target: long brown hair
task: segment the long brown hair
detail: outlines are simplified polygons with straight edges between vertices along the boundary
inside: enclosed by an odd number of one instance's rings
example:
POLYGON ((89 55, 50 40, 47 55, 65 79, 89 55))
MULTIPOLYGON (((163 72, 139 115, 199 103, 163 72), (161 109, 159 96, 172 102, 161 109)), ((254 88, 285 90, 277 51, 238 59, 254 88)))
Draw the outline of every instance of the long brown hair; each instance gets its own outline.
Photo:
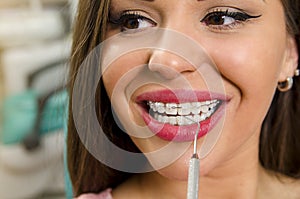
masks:
MULTIPOLYGON (((290 91, 283 93, 279 91, 276 92, 268 113, 264 121, 260 137, 260 152, 259 156, 261 164, 266 168, 295 178, 300 178, 300 119, 300 77, 294 77, 294 85, 290 91)), ((299 54, 300 38, 300 0, 282 0, 285 11, 287 28, 288 32, 295 37, 297 44, 299 54)), ((299 67, 299 59, 298 61, 298 69, 299 67)))
MULTIPOLYGON (((68 167, 73 187, 74 195, 77 196, 83 193, 90 192, 97 193, 109 187, 113 188, 128 178, 131 174, 118 171, 106 166, 94 158, 87 150, 82 143, 78 135, 75 127, 72 109, 72 98, 74 83, 77 74, 81 64, 90 52, 103 40, 109 15, 110 5, 110 0, 81 0, 79 3, 77 19, 74 31, 70 73, 70 86, 69 88, 70 100, 67 147, 67 157, 68 167)), ((294 78, 294 85, 292 89, 285 93, 276 92, 271 106, 262 128, 260 140, 260 152, 259 156, 261 164, 266 168, 294 178, 300 178, 300 144, 300 102, 300 78, 294 78)), ((96 106, 98 120, 107 136, 113 143, 126 150, 134 152, 139 152, 127 134, 125 134, 119 129, 115 123, 110 109, 111 105, 104 88, 101 80, 97 89, 96 106)), ((300 46, 299 36, 300 22, 300 0, 282 0, 286 15, 287 31, 296 38, 298 47, 300 46)))

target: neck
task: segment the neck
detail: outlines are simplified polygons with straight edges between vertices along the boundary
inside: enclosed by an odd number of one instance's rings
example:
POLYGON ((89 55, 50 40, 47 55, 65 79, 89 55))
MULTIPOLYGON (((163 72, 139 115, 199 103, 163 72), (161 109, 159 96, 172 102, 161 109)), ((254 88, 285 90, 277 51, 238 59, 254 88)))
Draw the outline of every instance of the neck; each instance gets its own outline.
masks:
POLYGON ((239 198, 248 199, 252 199, 256 197, 258 181, 259 167, 259 163, 257 155, 255 157, 250 154, 246 152, 240 155, 248 158, 248 161, 241 157, 237 157, 237 159, 233 159, 225 165, 216 169, 212 172, 207 175, 200 178, 200 185, 199 198, 216 198, 230 198, 235 199, 239 198))
MULTIPOLYGON (((260 167, 258 156, 258 148, 257 143, 254 139, 245 145, 245 149, 240 151, 227 161, 204 176, 200 176, 199 187, 199 198, 231 198, 235 199, 237 198, 250 199, 256 198, 257 194, 258 178, 260 167)), ((143 175, 140 182, 145 182, 140 184, 142 186, 147 184, 148 190, 144 189, 147 196, 155 194, 160 194, 158 198, 186 198, 187 182, 185 181, 176 181, 165 178, 156 172, 143 175), (158 192, 154 190, 161 190, 158 192)))

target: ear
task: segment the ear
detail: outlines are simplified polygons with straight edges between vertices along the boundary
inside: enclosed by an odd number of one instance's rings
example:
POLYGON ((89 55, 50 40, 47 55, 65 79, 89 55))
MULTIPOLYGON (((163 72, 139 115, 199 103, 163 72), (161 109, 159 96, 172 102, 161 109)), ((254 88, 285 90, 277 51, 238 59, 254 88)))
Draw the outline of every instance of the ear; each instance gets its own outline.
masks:
POLYGON ((279 82, 282 82, 286 80, 288 76, 289 77, 293 77, 296 69, 297 69, 298 65, 299 54, 297 46, 296 40, 293 36, 289 35, 287 39, 285 54, 285 60, 284 60, 282 69, 279 76, 279 82))

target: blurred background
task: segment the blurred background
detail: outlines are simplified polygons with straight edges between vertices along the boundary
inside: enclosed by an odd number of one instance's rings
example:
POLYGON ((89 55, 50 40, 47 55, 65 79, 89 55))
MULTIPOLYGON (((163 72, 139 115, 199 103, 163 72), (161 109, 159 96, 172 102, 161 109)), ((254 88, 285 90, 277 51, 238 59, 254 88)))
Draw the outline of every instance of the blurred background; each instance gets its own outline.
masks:
POLYGON ((77 0, 0 0, 0 130, 0 199, 35 199, 39 198, 56 199, 66 198, 66 187, 64 163, 65 138, 66 122, 67 94, 65 88, 67 83, 68 61, 70 53, 72 25, 76 10, 77 0))

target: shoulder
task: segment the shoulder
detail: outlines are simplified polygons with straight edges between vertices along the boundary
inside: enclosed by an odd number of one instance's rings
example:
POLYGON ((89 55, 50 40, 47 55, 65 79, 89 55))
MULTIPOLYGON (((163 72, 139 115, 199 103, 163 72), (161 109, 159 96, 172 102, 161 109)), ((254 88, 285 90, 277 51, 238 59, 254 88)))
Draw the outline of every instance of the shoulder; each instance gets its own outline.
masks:
MULTIPOLYGON (((269 196, 267 197, 268 199, 270 195, 271 197, 269 198, 279 199, 284 198, 295 199, 299 199, 300 197, 300 180, 298 179, 293 179, 289 177, 280 175, 281 174, 276 174, 272 172, 266 172, 263 176, 263 180, 260 187, 259 186, 260 192, 262 195, 260 196, 269 196)), ((264 197, 257 197, 260 198, 266 198, 264 197)))
POLYGON ((106 190, 98 194, 96 194, 90 193, 81 195, 75 199, 113 199, 111 193, 111 189, 106 189, 106 190))
POLYGON ((295 199, 299 199, 300 197, 300 180, 298 179, 292 179, 287 177, 282 180, 283 179, 279 179, 279 180, 281 184, 281 191, 285 194, 286 198, 295 199))

